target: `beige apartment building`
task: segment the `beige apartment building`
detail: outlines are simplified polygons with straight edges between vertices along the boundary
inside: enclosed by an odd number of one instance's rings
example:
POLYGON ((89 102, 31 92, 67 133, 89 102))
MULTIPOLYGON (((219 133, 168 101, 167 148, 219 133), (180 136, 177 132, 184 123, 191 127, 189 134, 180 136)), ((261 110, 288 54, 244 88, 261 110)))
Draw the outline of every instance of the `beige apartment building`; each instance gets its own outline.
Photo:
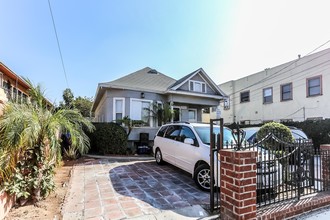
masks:
MULTIPOLYGON (((271 121, 282 122, 291 121, 317 120, 330 118, 330 48, 304 57, 297 56, 297 59, 272 68, 268 68, 260 72, 235 80, 230 81, 219 85, 223 92, 228 95, 227 101, 222 102, 217 112, 221 111, 221 115, 225 123, 256 124, 271 121)), ((216 110, 214 107, 210 112, 210 118, 216 118, 216 110)))

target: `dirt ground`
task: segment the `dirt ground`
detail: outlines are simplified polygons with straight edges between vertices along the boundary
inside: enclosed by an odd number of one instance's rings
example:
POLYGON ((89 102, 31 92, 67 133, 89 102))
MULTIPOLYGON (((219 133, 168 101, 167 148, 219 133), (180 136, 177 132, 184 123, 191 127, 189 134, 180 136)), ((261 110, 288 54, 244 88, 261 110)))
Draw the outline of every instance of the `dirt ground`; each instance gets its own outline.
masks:
POLYGON ((28 219, 41 220, 47 219, 60 220, 62 219, 61 210, 68 188, 70 178, 72 169, 74 164, 83 162, 86 159, 84 158, 77 159, 79 160, 64 161, 64 165, 56 169, 55 178, 55 182, 56 186, 55 191, 48 196, 45 200, 40 201, 36 204, 28 204, 24 206, 14 206, 10 211, 5 218, 5 220, 13 220, 28 219))

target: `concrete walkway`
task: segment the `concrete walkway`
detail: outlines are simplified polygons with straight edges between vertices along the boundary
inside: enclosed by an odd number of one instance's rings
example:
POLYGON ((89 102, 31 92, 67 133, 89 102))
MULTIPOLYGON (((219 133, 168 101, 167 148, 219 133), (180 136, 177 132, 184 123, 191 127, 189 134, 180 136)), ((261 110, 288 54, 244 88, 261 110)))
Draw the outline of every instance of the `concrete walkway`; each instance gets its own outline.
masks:
POLYGON ((215 219, 219 216, 210 216, 208 212, 202 208, 206 206, 209 202, 209 193, 200 191, 195 185, 190 175, 170 165, 161 166, 157 166, 153 158, 119 158, 112 158, 88 159, 85 163, 74 166, 69 185, 68 193, 62 209, 63 219, 66 220, 89 219, 100 219, 104 220, 113 219, 174 219, 215 219))

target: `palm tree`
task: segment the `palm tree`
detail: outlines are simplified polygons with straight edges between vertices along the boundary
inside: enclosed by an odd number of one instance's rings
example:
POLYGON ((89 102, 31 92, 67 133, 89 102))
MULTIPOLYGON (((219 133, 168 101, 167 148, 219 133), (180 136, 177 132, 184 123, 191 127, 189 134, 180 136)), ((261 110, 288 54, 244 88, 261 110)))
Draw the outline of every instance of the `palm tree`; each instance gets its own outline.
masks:
POLYGON ((10 193, 15 193, 17 198, 22 197, 37 201, 46 196, 54 189, 53 178, 53 173, 55 165, 61 160, 61 144, 60 133, 65 132, 71 133, 72 144, 71 146, 75 148, 82 154, 86 153, 89 148, 89 139, 84 132, 85 129, 90 132, 94 130, 92 123, 81 115, 78 110, 68 109, 61 109, 57 111, 47 105, 47 100, 45 99, 40 85, 34 87, 30 81, 26 80, 31 87, 30 92, 31 102, 23 104, 9 103, 4 107, 4 113, 0 118, 0 175, 7 184, 5 185, 10 193))
POLYGON ((174 115, 174 111, 172 110, 170 105, 167 103, 162 104, 164 105, 158 105, 158 103, 152 103, 149 108, 145 108, 143 109, 149 112, 149 117, 153 118, 158 121, 158 125, 162 125, 167 123, 171 121, 174 115))

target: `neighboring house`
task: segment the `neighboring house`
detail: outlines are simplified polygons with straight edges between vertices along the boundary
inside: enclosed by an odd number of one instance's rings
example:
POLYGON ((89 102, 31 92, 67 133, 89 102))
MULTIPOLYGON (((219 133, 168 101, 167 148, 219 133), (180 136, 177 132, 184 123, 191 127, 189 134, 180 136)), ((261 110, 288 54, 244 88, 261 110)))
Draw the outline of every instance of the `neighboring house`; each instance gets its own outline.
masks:
POLYGON ((2 105, 8 101, 8 100, 20 103, 23 102, 27 101, 28 95, 28 91, 30 88, 28 84, 21 78, 17 75, 15 73, 2 63, 0 61, 0 81, 1 85, 0 90, 0 98, 1 110, 0 114, 2 114, 2 105))
MULTIPOLYGON (((314 120, 330 118, 330 48, 304 57, 298 56, 298 59, 289 62, 272 68, 268 68, 263 71, 242 78, 218 85, 229 97, 225 102, 221 103, 221 116, 226 124, 236 122, 243 124, 254 124, 272 121, 282 122, 287 121, 295 121, 314 120)), ((215 108, 211 113, 211 118, 215 118, 215 108)))
POLYGON ((162 124, 156 117, 152 117, 151 112, 145 109, 151 108, 155 105, 161 108, 166 103, 175 113, 171 121, 182 121, 195 122, 202 121, 202 109, 218 105, 225 95, 206 73, 202 68, 195 71, 178 80, 176 80, 148 67, 140 70, 113 81, 104 83, 99 83, 97 89, 92 109, 94 113, 96 122, 113 122, 128 116, 130 119, 144 121, 144 126, 140 128, 134 128, 129 137, 129 141, 138 142, 140 133, 149 133, 149 140, 153 140, 156 130, 162 124))

